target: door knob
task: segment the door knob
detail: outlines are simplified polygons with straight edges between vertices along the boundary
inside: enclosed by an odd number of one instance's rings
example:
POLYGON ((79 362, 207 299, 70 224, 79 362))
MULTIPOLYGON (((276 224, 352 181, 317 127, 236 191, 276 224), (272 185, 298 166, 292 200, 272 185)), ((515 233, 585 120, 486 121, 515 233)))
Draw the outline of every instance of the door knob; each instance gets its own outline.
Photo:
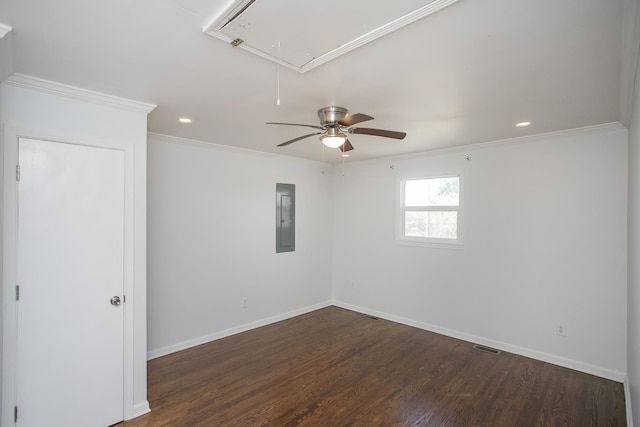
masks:
POLYGON ((119 306, 121 304, 121 300, 119 296, 113 296, 110 301, 111 305, 115 306, 119 306))

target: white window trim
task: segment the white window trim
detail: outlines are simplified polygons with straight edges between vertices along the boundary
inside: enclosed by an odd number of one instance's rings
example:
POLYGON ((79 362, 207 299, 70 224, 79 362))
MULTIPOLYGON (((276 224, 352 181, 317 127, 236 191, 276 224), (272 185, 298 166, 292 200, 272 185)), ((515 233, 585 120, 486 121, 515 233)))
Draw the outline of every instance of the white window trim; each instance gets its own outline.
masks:
POLYGON ((417 175, 397 176, 396 232, 396 244, 400 245, 462 250, 464 247, 463 243, 464 205, 464 180, 462 172, 453 172, 453 173, 426 175, 417 175), (455 177, 459 178, 460 187, 459 202, 459 206, 426 206, 410 207, 404 206, 405 194, 405 181, 413 180, 447 178, 455 177), (457 238, 453 239, 426 237, 404 236, 404 214, 406 210, 417 211, 457 211, 457 238))

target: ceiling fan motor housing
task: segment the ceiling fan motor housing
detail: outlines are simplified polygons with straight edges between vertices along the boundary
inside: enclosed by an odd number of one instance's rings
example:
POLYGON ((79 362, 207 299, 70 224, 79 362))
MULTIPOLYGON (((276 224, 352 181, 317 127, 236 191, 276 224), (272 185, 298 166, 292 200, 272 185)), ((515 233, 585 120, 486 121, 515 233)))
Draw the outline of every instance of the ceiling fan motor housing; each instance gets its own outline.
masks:
POLYGON ((348 114, 348 109, 341 107, 331 106, 329 107, 325 107, 318 110, 318 116, 322 125, 329 124, 333 124, 345 118, 348 114))

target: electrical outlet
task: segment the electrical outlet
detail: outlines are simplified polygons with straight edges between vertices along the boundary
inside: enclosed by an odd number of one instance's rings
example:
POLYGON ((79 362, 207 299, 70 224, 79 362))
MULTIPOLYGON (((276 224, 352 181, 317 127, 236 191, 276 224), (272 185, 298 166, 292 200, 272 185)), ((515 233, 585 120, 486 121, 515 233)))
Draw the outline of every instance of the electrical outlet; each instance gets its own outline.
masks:
POLYGON ((566 324, 561 322, 560 321, 557 325, 557 327, 556 334, 559 336, 566 337, 567 329, 566 324))
POLYGON ((242 300, 242 309, 247 309, 248 307, 248 297, 244 297, 242 300))

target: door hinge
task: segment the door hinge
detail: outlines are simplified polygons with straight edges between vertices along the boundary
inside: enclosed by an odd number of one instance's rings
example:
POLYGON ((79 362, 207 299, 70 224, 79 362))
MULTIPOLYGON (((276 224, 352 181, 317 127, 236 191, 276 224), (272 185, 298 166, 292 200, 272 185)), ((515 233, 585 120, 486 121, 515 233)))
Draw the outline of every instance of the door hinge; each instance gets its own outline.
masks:
POLYGON ((20 289, 18 284, 16 287, 16 301, 19 301, 20 293, 20 289))
POLYGON ((18 406, 16 406, 18 405, 14 406, 14 423, 17 423, 18 417, 18 406))
POLYGON ((16 165, 16 181, 20 181, 20 165, 16 165))

